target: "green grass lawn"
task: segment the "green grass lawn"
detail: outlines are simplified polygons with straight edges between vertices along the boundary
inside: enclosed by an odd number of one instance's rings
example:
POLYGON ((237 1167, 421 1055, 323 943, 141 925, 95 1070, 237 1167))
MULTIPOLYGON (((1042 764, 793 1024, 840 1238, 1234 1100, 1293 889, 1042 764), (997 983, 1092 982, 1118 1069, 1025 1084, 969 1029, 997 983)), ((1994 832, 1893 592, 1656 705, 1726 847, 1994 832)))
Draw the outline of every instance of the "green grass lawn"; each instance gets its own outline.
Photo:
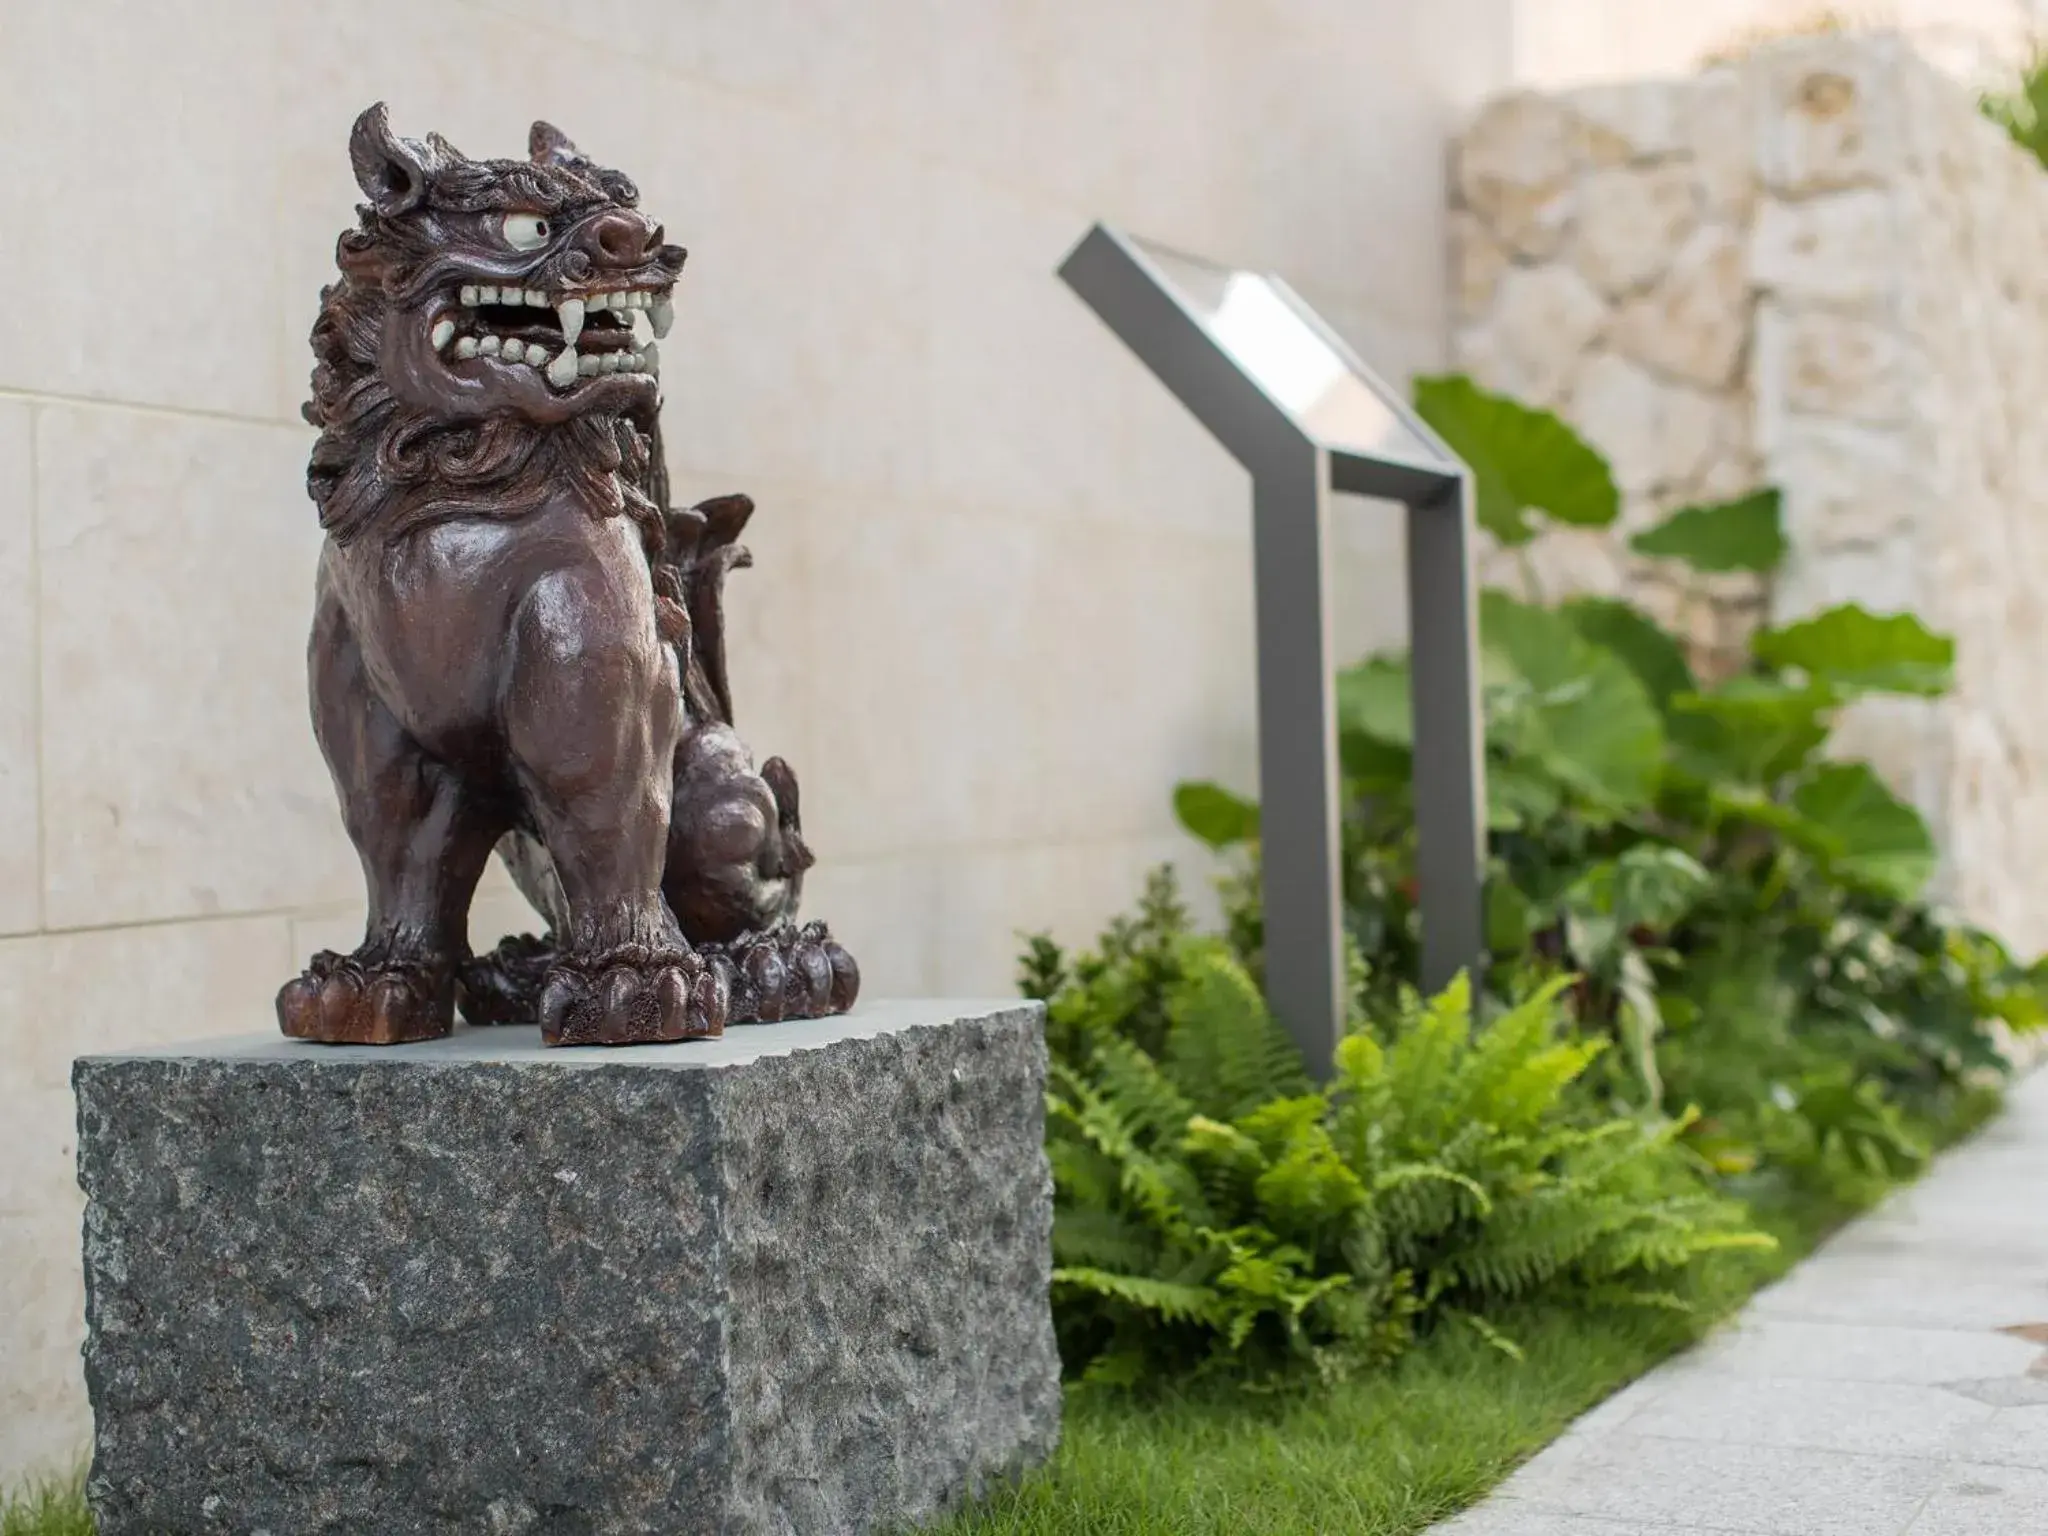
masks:
MULTIPOLYGON (((1220 1386, 1147 1400, 1069 1389, 1060 1449, 1049 1466, 959 1514, 939 1528, 940 1536, 1122 1536, 1126 1533, 1235 1536, 1411 1536, 1473 1504, 1585 1411, 1728 1318, 1756 1290, 1785 1273, 1859 1209, 1807 1192, 1765 1186, 1750 1190, 1753 1221, 1777 1239, 1776 1250, 1731 1254, 1692 1289, 1692 1312, 1597 1313, 1554 1307, 1492 1318, 1525 1352, 1516 1362, 1459 1327, 1429 1337, 1389 1369, 1335 1386, 1261 1399, 1220 1386)), ((1945 1124, 1916 1122, 1914 1129, 1939 1151, 1957 1145, 1996 1116, 2001 1096, 1987 1092, 1968 1095, 1945 1124)))
POLYGON ((0 1536, 93 1536, 93 1524, 84 1504, 81 1474, 72 1478, 36 1483, 14 1493, 0 1493, 0 1536))
POLYGON ((1144 1403, 1075 1390, 1069 1393, 1061 1448, 1050 1466, 943 1525, 944 1536, 1048 1536, 1052 1533, 1260 1536, 1345 1532, 1349 1536, 1408 1536, 1474 1502, 1583 1412, 1698 1336, 1803 1255, 1845 1212, 1811 1209, 1765 1222, 1781 1240, 1779 1250, 1730 1264, 1694 1314, 1604 1314, 1550 1309, 1497 1320, 1526 1352, 1518 1363, 1464 1329, 1449 1329, 1427 1340, 1388 1370, 1330 1388, 1260 1401, 1221 1388, 1144 1403))

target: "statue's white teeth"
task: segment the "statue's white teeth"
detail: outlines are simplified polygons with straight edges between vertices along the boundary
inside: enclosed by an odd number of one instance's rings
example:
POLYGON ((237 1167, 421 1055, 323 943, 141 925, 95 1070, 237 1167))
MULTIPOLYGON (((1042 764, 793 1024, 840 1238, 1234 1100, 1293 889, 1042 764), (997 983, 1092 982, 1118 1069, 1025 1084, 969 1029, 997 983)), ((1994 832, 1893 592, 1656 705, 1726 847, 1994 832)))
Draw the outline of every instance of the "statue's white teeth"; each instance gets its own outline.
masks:
POLYGON ((648 289, 617 289, 552 300, 539 292, 511 286, 460 285, 459 300, 466 308, 497 305, 534 307, 554 310, 564 346, 555 353, 552 343, 528 342, 521 337, 496 335, 481 329, 482 316, 473 316, 469 323, 477 328, 474 334, 456 335, 457 321, 444 315, 429 329, 433 349, 460 361, 484 356, 536 368, 558 389, 568 390, 577 380, 616 373, 653 374, 660 370, 656 339, 667 334, 673 322, 673 306, 667 296, 648 289), (605 342, 589 353, 577 350, 579 341, 590 334, 590 317, 609 312, 599 331, 605 342))

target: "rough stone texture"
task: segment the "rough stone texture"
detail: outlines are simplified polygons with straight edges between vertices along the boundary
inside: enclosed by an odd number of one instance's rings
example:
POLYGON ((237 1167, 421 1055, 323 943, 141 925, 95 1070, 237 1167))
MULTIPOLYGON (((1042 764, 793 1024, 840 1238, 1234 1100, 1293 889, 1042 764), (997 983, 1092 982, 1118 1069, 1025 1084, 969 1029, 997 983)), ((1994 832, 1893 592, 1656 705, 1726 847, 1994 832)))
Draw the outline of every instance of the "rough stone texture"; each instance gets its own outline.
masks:
POLYGON ((2048 1179, 2048 1073, 2037 1073, 2018 1087, 2003 1119, 1754 1299, 1736 1323, 1595 1407, 1474 1510, 1435 1529, 1443 1536, 1661 1536, 1680 1530, 1803 1536, 2023 1536, 2048 1530, 2048 1179))
MULTIPOLYGON (((1692 78, 1509 97, 1484 110, 1468 131, 1453 206, 1455 362, 1486 383, 1558 408, 1612 458, 1626 498, 1621 526, 1604 537, 1571 534, 1535 564, 1548 593, 1625 591, 1684 632, 1700 670, 1713 677, 1736 663, 1753 626, 1853 600, 1880 611, 1911 608, 1958 639, 1957 690, 1938 705, 1878 699, 1849 712, 1840 747, 1868 758, 1929 817, 1945 859, 1938 888, 2027 951, 2048 947, 2048 803, 2033 791, 2048 774, 2048 717, 2030 680, 2048 625, 2048 438, 2035 425, 2048 377, 2048 175, 1977 113, 1972 96, 1893 35, 1790 40, 1692 78), (1782 487, 1791 557, 1771 585, 1741 577, 1699 582, 1680 569, 1627 554, 1626 535, 1676 507, 1764 484, 1782 487), (1555 215, 1540 241, 1526 235, 1535 208, 1555 215)), ((1492 553, 1486 579, 1517 587, 1524 568, 1492 553)))
POLYGON ((1750 226, 1758 181, 1753 156, 1738 152, 1749 136, 1750 91, 1741 73, 1729 69, 1693 81, 1591 86, 1549 97, 1518 93, 1484 109, 1464 137, 1453 213, 1454 362, 1488 385, 1561 411, 1612 458, 1625 498, 1623 528, 1610 535, 1547 535, 1529 564, 1491 554, 1482 560, 1486 580, 1518 588, 1533 567, 1548 594, 1627 592, 1682 629, 1703 672, 1722 670, 1765 601, 1753 581, 1694 591, 1671 568, 1630 555, 1623 537, 1684 504, 1746 489, 1761 476, 1753 453, 1748 361, 1754 324, 1750 226), (1535 208, 1552 210, 1560 222, 1553 239, 1530 241, 1525 230, 1535 208))
POLYGON ((1625 164, 1601 167, 1587 174, 1581 190, 1571 245, 1571 257, 1588 279, 1613 299, 1625 297, 1656 278, 1669 262, 1671 249, 1683 243, 1697 225, 1699 195, 1688 166, 1679 160, 1643 166, 1625 164))
POLYGON ((722 1041, 621 1051, 541 1051, 535 1030, 465 1031, 442 1043, 388 1050, 304 1046, 264 1037, 77 1063, 88 1307, 87 1379, 98 1427, 91 1491, 103 1536, 132 1532, 855 1532, 920 1521, 974 1488, 1044 1458, 1057 1440, 1060 1387, 1048 1305, 1050 1182, 1042 1150, 1043 1032, 1037 1005, 874 1004, 845 1019, 736 1029, 722 1041))
POLYGON ((1557 252, 1573 215, 1572 180, 1584 137, 1579 119, 1568 107, 1539 95, 1518 92, 1495 101, 1462 138, 1455 158, 1455 185, 1464 206, 1471 208, 1507 248, 1522 257, 1543 259, 1557 252))
POLYGON ((1623 305, 1614 319, 1613 340, 1618 351, 1670 377, 1719 391, 1735 385, 1747 332, 1745 252, 1739 239, 1724 226, 1701 229, 1670 258, 1656 287, 1623 305))

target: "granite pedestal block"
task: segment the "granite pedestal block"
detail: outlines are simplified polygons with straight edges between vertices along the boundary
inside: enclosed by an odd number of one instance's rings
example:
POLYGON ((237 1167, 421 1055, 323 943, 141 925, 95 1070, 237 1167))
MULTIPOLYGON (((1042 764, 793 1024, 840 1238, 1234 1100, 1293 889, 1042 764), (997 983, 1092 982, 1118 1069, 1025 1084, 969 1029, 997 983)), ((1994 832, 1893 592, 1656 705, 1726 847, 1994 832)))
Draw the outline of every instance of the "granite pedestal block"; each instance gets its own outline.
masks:
POLYGON ((246 1037, 76 1064, 89 1330, 85 1369, 97 1427, 90 1491, 103 1536, 173 1533, 848 1533, 910 1525, 1052 1451, 1059 1426, 1058 1366, 1048 1304, 1051 1187, 1042 1148, 1043 1032, 1038 1006, 878 1003, 839 1019, 735 1028, 721 1041, 613 1050, 542 1050, 535 1029, 464 1030, 441 1042, 376 1050, 246 1037))

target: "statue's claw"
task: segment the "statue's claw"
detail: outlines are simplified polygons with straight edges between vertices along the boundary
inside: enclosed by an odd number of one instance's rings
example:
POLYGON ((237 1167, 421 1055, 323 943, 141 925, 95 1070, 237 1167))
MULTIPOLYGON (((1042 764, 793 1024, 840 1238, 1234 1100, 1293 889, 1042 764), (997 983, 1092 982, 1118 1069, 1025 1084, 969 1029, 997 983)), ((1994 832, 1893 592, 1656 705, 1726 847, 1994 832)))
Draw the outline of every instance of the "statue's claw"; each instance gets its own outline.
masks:
POLYGON ((314 956, 306 971, 280 989, 276 1002, 280 1028, 287 1037, 325 1043, 387 1045, 424 1041, 449 1035, 453 1027, 453 989, 450 978, 424 963, 405 961, 367 961, 323 950, 314 956))
POLYGON ((538 1014, 544 1044, 552 1046, 658 1043, 719 1037, 723 1032, 729 1011, 732 981, 730 964, 720 957, 626 944, 597 955, 557 955, 540 991, 538 1014))
POLYGON ((814 921, 800 928, 786 923, 766 934, 745 936, 715 951, 729 960, 733 974, 731 1022, 771 1022, 824 1017, 849 1011, 859 995, 859 969, 851 954, 832 938, 824 923, 814 921))

